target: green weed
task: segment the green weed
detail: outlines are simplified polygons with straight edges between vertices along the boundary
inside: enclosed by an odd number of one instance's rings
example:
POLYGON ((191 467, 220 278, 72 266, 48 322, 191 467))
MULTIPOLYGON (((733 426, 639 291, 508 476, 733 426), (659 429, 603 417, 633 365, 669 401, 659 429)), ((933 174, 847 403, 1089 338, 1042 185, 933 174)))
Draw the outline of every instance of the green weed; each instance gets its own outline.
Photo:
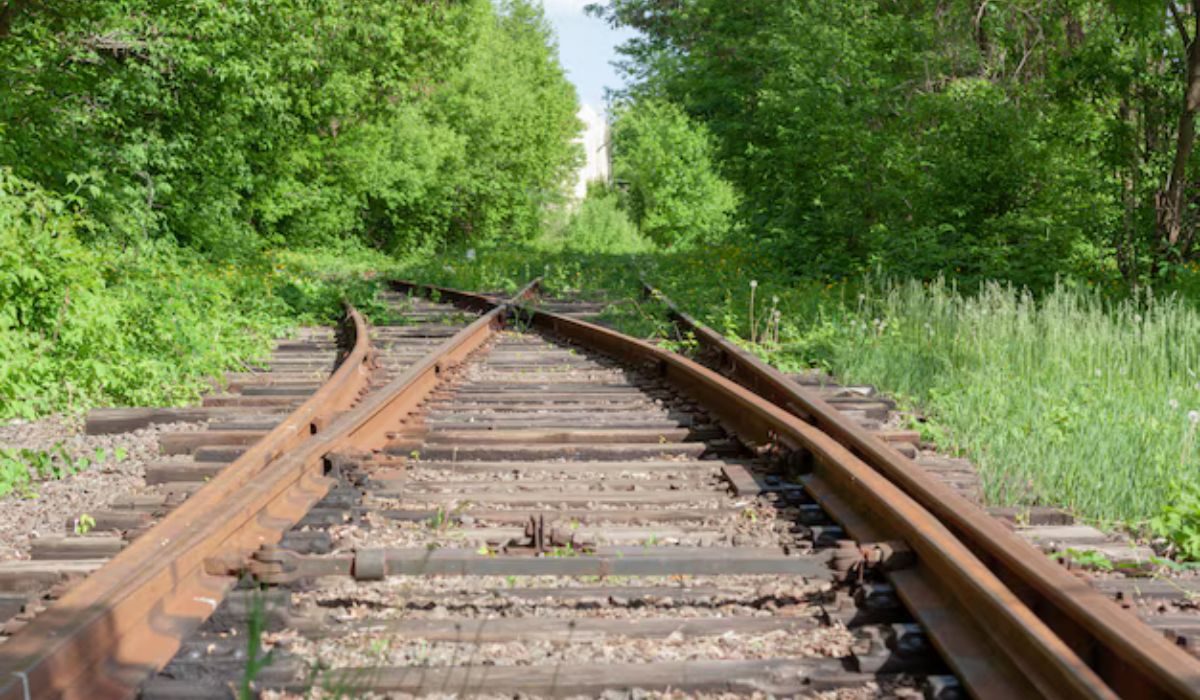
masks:
MULTIPOLYGON (((947 451, 970 457, 979 467, 989 502, 999 505, 1058 504, 1086 519, 1142 528, 1156 515, 1180 542, 1187 528, 1164 523, 1188 523, 1188 498, 1161 485, 1195 482, 1200 456, 1194 447, 1200 415, 1200 314, 1193 299, 1167 292, 1120 295, 1113 290, 1063 283, 1039 296, 1009 285, 989 283, 967 290, 945 281, 825 280, 796 278, 782 263, 745 246, 716 245, 700 250, 679 250, 640 254, 564 254, 541 248, 480 250, 479 263, 467 270, 414 261, 406 270, 411 277, 464 288, 494 288, 500 281, 519 279, 531 258, 548 261, 544 286, 549 296, 579 295, 602 299, 639 299, 642 274, 692 315, 787 372, 819 367, 847 382, 874 384, 920 414, 919 429, 947 451)), ((679 343, 660 303, 614 304, 603 321, 634 335, 679 343)))
POLYGON ((73 529, 76 535, 84 535, 91 531, 96 525, 96 520, 89 514, 83 513, 75 521, 73 529))
POLYGON ((258 697, 258 690, 255 686, 255 681, 260 673, 274 661, 274 650, 263 653, 262 636, 266 628, 266 613, 264 597, 260 595, 255 595, 252 600, 251 608, 249 612, 246 640, 247 645, 245 666, 239 686, 239 700, 249 700, 258 697))
POLYGON ((1113 571, 1116 567, 1113 561, 1106 556, 1098 552, 1091 550, 1068 549, 1052 554, 1053 558, 1074 563, 1085 568, 1103 571, 1113 571))
POLYGON ((1168 490, 1168 501, 1157 515, 1150 519, 1149 526, 1153 534, 1166 540, 1169 548, 1169 554, 1175 554, 1189 560, 1200 560, 1200 486, 1194 483, 1182 483, 1176 482, 1171 484, 1168 490))
MULTIPOLYGON (((0 448, 0 496, 19 490, 32 494, 34 482, 61 479, 103 462, 109 457, 105 449, 99 448, 89 455, 75 456, 69 453, 62 443, 57 443, 50 448, 43 450, 26 448, 0 448)), ((120 455, 118 459, 123 458, 125 450, 118 448, 120 455)))

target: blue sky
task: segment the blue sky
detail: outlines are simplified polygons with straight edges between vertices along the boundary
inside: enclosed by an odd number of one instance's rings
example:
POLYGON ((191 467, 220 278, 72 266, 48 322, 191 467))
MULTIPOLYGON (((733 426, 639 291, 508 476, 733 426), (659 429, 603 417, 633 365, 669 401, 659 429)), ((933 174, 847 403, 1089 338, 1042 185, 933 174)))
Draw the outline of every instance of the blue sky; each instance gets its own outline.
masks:
POLYGON ((585 15, 583 9, 591 0, 543 0, 547 18, 553 26, 558 36, 560 58, 570 80, 575 84, 581 102, 592 106, 598 113, 603 113, 605 87, 622 87, 622 82, 610 64, 616 57, 615 47, 634 34, 628 29, 612 30, 603 21, 585 15))

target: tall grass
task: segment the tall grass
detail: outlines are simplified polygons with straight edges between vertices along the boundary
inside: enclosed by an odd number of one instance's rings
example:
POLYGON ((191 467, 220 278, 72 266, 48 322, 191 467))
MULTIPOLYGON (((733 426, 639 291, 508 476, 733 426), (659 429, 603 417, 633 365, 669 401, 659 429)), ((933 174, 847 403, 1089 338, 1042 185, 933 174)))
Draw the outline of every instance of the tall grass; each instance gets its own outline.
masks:
POLYGON ((851 380, 871 382, 916 401, 931 417, 938 442, 974 457, 982 473, 989 501, 1006 504, 1057 503, 1091 518, 1140 521, 1159 511, 1172 495, 1171 483, 1192 483, 1200 472, 1200 460, 1192 448, 1200 404, 1200 312, 1179 296, 1135 298, 1111 303, 1094 292, 1059 287, 1039 299, 1005 285, 987 284, 976 294, 964 294, 944 282, 883 285, 860 296, 856 303, 829 312, 820 323, 831 337, 829 363, 834 370, 851 380))
MULTIPOLYGON (((946 282, 825 281, 797 278, 781 263, 735 245, 640 254, 548 254, 543 250, 481 250, 476 261, 447 264, 425 261, 410 271, 413 276, 453 285, 481 288, 512 287, 534 274, 546 274, 550 293, 581 290, 627 299, 637 298, 639 271, 697 317, 788 371, 817 365, 848 381, 872 383, 919 410, 928 420, 919 426, 944 449, 967 455, 979 465, 991 504, 1059 504, 1091 520, 1141 524, 1181 498, 1179 487, 1200 482, 1200 449, 1196 449, 1200 414, 1200 313, 1193 297, 1177 294, 1124 296, 1082 285, 1061 285, 1036 298, 1026 291, 994 282, 966 291, 946 282), (751 280, 756 281, 754 319, 774 318, 772 306, 780 312, 766 343, 751 344, 751 280)), ((645 322, 650 306, 611 312, 609 322, 639 335, 663 331, 665 324, 645 322)), ((757 337, 767 329, 760 320, 757 337)))

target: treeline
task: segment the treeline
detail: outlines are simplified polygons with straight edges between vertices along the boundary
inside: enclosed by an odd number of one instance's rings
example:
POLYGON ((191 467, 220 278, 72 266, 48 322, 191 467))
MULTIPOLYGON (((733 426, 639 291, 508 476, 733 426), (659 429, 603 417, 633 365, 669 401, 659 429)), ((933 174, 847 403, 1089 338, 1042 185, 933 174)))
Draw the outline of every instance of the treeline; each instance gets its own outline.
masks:
POLYGON ((623 67, 633 83, 617 104, 670 103, 710 134, 720 175, 734 185, 740 199, 739 236, 767 243, 805 274, 842 275, 868 269, 929 278, 942 272, 965 279, 992 277, 1045 287, 1058 275, 1157 283, 1197 258, 1196 229, 1200 190, 1196 185, 1195 111, 1200 105, 1200 4, 1114 0, 899 0, 610 0, 589 9, 614 24, 636 28, 642 33, 623 47, 623 67))
POLYGON ((565 79, 539 6, 526 0, 431 2, 360 0, 129 2, 48 3, 11 0, 0 5, 0 167, 69 201, 90 216, 93 236, 129 243, 165 237, 218 256, 268 245, 309 245, 352 236, 384 249, 465 238, 526 237, 536 232, 543 206, 561 197, 561 184, 577 156, 569 141, 577 130, 574 90, 565 79))
POLYGON ((528 239, 538 233, 548 205, 561 201, 566 178, 580 154, 571 142, 578 129, 574 90, 565 78, 541 6, 530 0, 382 1, 378 0, 235 0, 51 2, 0 0, 0 419, 103 404, 145 405, 194 397, 204 381, 268 346, 268 337, 296 321, 325 321, 338 312, 346 284, 323 281, 333 266, 377 252, 406 255, 454 243, 528 239))

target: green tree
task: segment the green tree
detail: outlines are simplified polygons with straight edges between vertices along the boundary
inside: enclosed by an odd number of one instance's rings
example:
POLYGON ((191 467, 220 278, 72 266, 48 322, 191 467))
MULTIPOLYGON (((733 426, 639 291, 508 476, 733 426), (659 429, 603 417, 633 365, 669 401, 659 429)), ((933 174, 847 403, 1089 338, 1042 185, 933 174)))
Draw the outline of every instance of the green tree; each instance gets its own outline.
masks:
POLYGON ((562 73, 545 19, 529 0, 397 4, 380 0, 288 0, 277 2, 203 0, 188 3, 102 0, 62 5, 1 2, 0 161, 19 176, 61 195, 75 195, 99 225, 93 234, 127 243, 169 238, 212 255, 251 254, 263 245, 310 245, 353 236, 388 250, 483 235, 526 236, 538 225, 541 207, 555 200, 573 157, 575 95, 562 73))
POLYGON ((670 99, 714 136, 719 171, 738 188, 746 230, 777 248, 802 271, 841 275, 880 265, 895 273, 931 277, 943 271, 970 277, 1003 277, 1042 287, 1060 273, 1123 277, 1136 284, 1197 256, 1194 133, 1194 113, 1200 102, 1200 51, 1195 40, 1200 13, 1195 4, 1130 2, 1126 0, 1021 0, 1007 4, 976 0, 881 2, 877 0, 778 2, 763 0, 612 0, 591 10, 612 22, 641 30, 622 50, 632 99, 670 99))
POLYGON ((726 233, 730 225, 730 216, 737 203, 733 189, 714 169, 712 146, 706 128, 692 122, 682 110, 668 102, 647 99, 636 102, 618 109, 614 122, 612 137, 614 178, 626 188, 625 202, 632 219, 643 235, 661 246, 669 246, 713 239, 726 233))
POLYGON ((503 0, 494 15, 487 4, 487 17, 480 22, 480 35, 469 51, 463 70, 433 94, 434 109, 439 121, 450 126, 465 139, 463 163, 452 176, 453 210, 449 238, 453 240, 530 239, 538 233, 546 206, 564 202, 566 179, 583 154, 571 141, 582 127, 576 117, 577 97, 556 58, 553 34, 539 5, 526 0, 503 0))

